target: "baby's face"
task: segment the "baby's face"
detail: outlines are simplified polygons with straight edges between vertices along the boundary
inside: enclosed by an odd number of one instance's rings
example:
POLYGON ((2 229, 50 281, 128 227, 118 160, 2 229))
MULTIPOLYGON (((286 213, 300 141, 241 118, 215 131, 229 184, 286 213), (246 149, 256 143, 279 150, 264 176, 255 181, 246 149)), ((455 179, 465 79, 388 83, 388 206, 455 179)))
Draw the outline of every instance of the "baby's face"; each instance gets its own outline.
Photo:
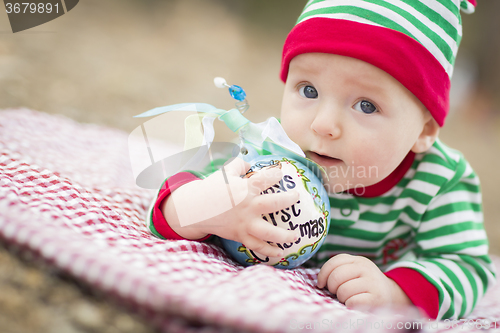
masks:
POLYGON ((325 168, 330 180, 325 182, 326 189, 332 193, 372 185, 387 177, 402 161, 415 144, 430 115, 420 101, 393 77, 380 69, 361 60, 337 55, 318 53, 300 54, 291 61, 283 98, 281 113, 281 123, 289 137, 301 147, 308 157, 325 168))

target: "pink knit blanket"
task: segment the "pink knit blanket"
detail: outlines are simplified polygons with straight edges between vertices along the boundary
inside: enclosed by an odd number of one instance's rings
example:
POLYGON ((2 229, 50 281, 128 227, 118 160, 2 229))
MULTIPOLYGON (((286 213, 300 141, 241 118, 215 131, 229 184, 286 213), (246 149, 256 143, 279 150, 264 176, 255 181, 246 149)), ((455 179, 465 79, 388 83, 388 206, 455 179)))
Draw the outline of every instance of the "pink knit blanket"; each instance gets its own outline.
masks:
MULTIPOLYGON (((500 287, 494 287, 476 307, 472 315, 461 321, 432 322, 412 316, 396 316, 387 311, 371 314, 347 309, 326 291, 315 286, 318 269, 279 270, 265 265, 244 268, 228 258, 222 250, 213 244, 188 241, 166 241, 153 237, 144 225, 146 211, 155 193, 136 186, 129 162, 128 133, 95 125, 80 124, 66 118, 23 109, 0 110, 0 237, 9 244, 14 244, 34 253, 43 260, 110 297, 126 304, 146 317, 162 331, 245 332, 302 332, 313 328, 317 331, 338 332, 393 331, 397 328, 411 330, 461 332, 482 332, 487 327, 500 329, 500 287)), ((500 266, 500 257, 493 260, 500 266)))

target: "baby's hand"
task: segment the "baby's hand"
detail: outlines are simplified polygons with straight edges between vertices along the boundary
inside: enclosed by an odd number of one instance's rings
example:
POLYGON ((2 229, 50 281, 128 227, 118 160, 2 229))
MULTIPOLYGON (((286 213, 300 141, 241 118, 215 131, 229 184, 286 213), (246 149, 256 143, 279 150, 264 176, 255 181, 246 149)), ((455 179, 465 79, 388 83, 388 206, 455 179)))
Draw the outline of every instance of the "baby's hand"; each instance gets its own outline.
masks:
POLYGON ((394 307, 409 306, 412 304, 410 300, 394 280, 389 278, 370 260, 364 257, 345 254, 340 254, 333 257, 324 264, 319 273, 317 285, 320 289, 326 286, 331 293, 336 294, 338 300, 348 306, 346 307, 367 310, 373 310, 378 307, 394 307))
POLYGON ((278 182, 282 176, 281 169, 273 168, 262 170, 249 178, 241 178, 251 166, 247 163, 237 158, 204 180, 189 183, 176 190, 164 203, 162 210, 166 219, 173 230, 183 237, 190 239, 199 239, 208 234, 214 234, 224 238, 240 242, 250 249, 266 256, 282 256, 282 250, 267 243, 267 241, 278 243, 289 243, 298 239, 297 231, 286 230, 272 225, 262 218, 262 214, 278 211, 290 206, 299 200, 299 195, 297 191, 293 191, 261 195, 260 193, 278 182))

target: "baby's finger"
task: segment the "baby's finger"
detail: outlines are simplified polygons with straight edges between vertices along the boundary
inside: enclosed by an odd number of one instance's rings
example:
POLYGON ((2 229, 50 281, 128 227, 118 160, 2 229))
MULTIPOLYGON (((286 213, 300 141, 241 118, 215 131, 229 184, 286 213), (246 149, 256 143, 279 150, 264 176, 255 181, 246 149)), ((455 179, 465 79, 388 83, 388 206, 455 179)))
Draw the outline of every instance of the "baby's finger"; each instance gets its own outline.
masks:
MULTIPOLYGON (((361 275, 359 270, 355 269, 354 264, 346 264, 337 267, 332 271, 327 280, 327 286, 329 291, 334 294, 336 294, 340 301, 340 296, 336 293, 346 284, 350 283, 351 281, 358 280, 361 275)), ((347 297, 343 298, 343 300, 347 299, 349 295, 347 297)))
MULTIPOLYGON (((259 256, 259 255, 271 257, 283 257, 283 250, 275 246, 271 245, 264 241, 258 239, 252 235, 248 235, 245 239, 243 243, 246 247, 254 252, 259 256)), ((266 258, 260 258, 264 260, 266 258)))
POLYGON ((250 169, 251 165, 247 162, 239 158, 235 158, 227 161, 222 168, 222 172, 232 176, 240 176, 246 174, 246 172, 250 169))
POLYGON ((282 178, 283 174, 280 168, 270 168, 268 169, 264 169, 260 170, 254 174, 248 179, 248 183, 250 188, 250 193, 259 193, 278 183, 282 178))
POLYGON ((253 236, 264 241, 268 241, 276 243, 290 243, 295 242, 299 238, 299 234, 298 230, 293 231, 284 229, 273 225, 267 222, 262 219, 252 222, 246 231, 253 236))
POLYGON ((358 294, 364 293, 368 292, 367 284, 365 280, 360 278, 348 279, 345 283, 339 285, 335 293, 337 298, 340 302, 344 303, 350 298, 358 294))
POLYGON ((355 256, 347 254, 338 254, 327 261, 322 267, 318 275, 318 279, 317 284, 318 288, 323 288, 327 285, 327 281, 333 270, 340 266, 345 264, 349 264, 354 262, 355 256))
POLYGON ((300 200, 300 196, 299 191, 293 190, 292 191, 280 193, 270 194, 266 194, 255 197, 252 202, 255 208, 255 211, 260 214, 264 214, 272 212, 276 212, 289 207, 296 203, 300 200))

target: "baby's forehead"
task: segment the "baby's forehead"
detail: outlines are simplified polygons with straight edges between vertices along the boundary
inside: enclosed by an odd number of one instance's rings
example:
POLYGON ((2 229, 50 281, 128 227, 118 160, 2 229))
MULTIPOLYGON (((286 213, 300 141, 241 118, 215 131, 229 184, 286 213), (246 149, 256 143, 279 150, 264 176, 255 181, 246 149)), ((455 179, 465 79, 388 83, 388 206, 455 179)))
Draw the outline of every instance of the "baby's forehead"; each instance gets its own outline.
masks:
POLYGON ((326 69, 337 66, 339 68, 347 68, 357 70, 367 71, 369 70, 377 72, 382 70, 371 64, 362 60, 352 57, 329 53, 316 53, 303 53, 296 56, 290 61, 290 68, 293 67, 300 70, 313 71, 323 73, 326 69))
POLYGON ((289 74, 291 77, 298 76, 308 76, 312 78, 330 77, 331 79, 342 80, 349 82, 350 81, 365 83, 369 85, 375 84, 375 86, 385 84, 401 84, 396 79, 386 72, 379 68, 369 63, 355 58, 333 54, 321 53, 305 53, 297 56, 290 61, 289 74))

